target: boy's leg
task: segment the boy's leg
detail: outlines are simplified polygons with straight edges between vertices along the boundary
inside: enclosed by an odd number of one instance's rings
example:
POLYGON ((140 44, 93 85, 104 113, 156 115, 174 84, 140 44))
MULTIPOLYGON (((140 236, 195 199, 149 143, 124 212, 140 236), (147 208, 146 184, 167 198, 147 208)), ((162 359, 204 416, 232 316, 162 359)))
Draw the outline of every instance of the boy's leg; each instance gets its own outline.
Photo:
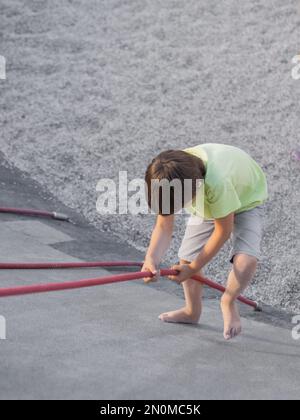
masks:
MULTIPOLYGON (((163 313, 159 315, 159 319, 166 322, 189 323, 197 323, 200 317, 202 308, 202 291, 203 287, 202 284, 191 279, 182 282, 184 291, 185 299, 185 306, 182 308, 174 311, 163 313)), ((180 260, 180 264, 187 264, 190 262, 185 260, 180 260)), ((200 270, 199 275, 204 275, 200 270)))
POLYGON ((229 275, 226 288, 221 300, 221 305, 224 321, 224 338, 228 340, 240 334, 241 330, 241 322, 236 298, 241 295, 250 283, 256 271, 257 263, 257 258, 243 253, 234 255, 233 264, 233 268, 229 275))
POLYGON ((221 308, 223 313, 224 323, 224 338, 227 339, 233 338, 241 332, 241 322, 238 308, 236 300, 239 295, 243 293, 255 275, 258 261, 260 257, 260 245, 262 237, 263 228, 264 210, 264 206, 259 206, 251 210, 240 213, 235 215, 234 223, 232 256, 230 261, 233 265, 229 275, 225 292, 221 300, 221 308))
MULTIPOLYGON (((204 220, 196 216, 191 216, 187 224, 184 237, 180 248, 178 254, 180 260, 180 264, 189 264, 199 253, 211 235, 214 229, 214 220, 204 220)), ((203 287, 202 284, 191 279, 187 279, 183 284, 185 299, 185 306, 177 311, 163 313, 158 317, 162 320, 168 322, 197 323, 200 317, 202 308, 202 291, 203 287)), ((203 271, 199 271, 199 274, 203 276, 203 271)))

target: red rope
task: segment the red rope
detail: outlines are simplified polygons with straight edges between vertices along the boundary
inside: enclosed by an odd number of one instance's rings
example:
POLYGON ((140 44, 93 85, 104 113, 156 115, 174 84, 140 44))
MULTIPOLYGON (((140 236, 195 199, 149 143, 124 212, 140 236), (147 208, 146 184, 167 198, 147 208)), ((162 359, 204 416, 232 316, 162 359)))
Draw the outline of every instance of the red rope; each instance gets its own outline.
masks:
MULTIPOLYGON (((29 294, 40 293, 62 290, 74 289, 88 287, 118 282, 137 280, 146 277, 154 276, 149 272, 136 272, 91 279, 84 279, 77 281, 72 281, 60 283, 53 283, 0 288, 0 297, 4 297, 29 294)), ((108 262, 83 262, 61 263, 0 263, 0 269, 49 269, 105 267, 141 267, 144 263, 123 261, 108 262)), ((68 216, 60 213, 45 211, 41 210, 0 207, 0 213, 10 213, 34 216, 50 217, 55 219, 67 221, 69 220, 68 216)), ((225 288, 221 285, 201 276, 196 275, 192 278, 214 289, 224 292, 225 288)), ((247 305, 251 306, 256 310, 261 310, 257 303, 241 296, 237 299, 247 305)), ((161 270, 160 273, 162 276, 175 275, 179 272, 172 270, 161 270)))
POLYGON ((67 263, 63 262, 33 263, 28 263, 24 262, 20 263, 0 263, 0 269, 53 269, 76 268, 82 268, 105 267, 142 267, 143 263, 138 262, 122 261, 110 261, 108 262, 99 261, 95 262, 75 262, 67 263))
MULTIPOLYGON (((74 289, 96 286, 113 283, 136 280, 146 277, 153 277, 152 273, 148 272, 136 272, 96 278, 85 279, 60 283, 51 283, 0 288, 0 297, 5 297, 29 294, 41 293, 54 291, 74 289)), ((45 269, 91 267, 119 267, 124 266, 131 267, 136 266, 141 267, 142 263, 137 262, 118 261, 114 262, 83 262, 61 263, 0 263, 0 269, 45 269)), ((194 275, 193 279, 219 291, 224 292, 225 288, 221 285, 199 275, 194 275)), ((257 303, 241 296, 237 299, 247 305, 259 311, 259 307, 257 303)), ((175 275, 179 273, 174 270, 168 270, 164 269, 160 271, 161 276, 175 275)))
POLYGON ((52 215, 52 213, 47 211, 30 209, 13 208, 9 207, 4 207, 6 208, 1 207, 0 210, 1 213, 6 213, 19 214, 28 215, 47 216, 51 217, 52 215))
POLYGON ((56 219, 58 220, 69 221, 69 217, 61 213, 45 211, 43 210, 28 209, 5 207, 0 207, 0 213, 7 213, 23 215, 28 216, 35 216, 46 217, 56 219))

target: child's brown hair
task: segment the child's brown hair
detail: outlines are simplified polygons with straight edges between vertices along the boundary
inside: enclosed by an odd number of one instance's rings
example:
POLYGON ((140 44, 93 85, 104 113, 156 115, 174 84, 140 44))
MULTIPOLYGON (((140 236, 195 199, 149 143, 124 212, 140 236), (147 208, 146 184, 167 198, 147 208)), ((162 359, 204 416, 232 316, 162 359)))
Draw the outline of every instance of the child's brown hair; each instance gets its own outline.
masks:
MULTIPOLYGON (((152 193, 152 180, 166 180, 170 182, 174 180, 179 180, 182 188, 181 203, 181 208, 185 206, 184 199, 185 196, 184 191, 185 185, 184 180, 192 180, 192 198, 196 196, 197 180, 206 178, 205 177, 206 170, 203 161, 199 158, 181 150, 168 150, 161 153, 156 157, 152 161, 147 168, 145 175, 145 179, 147 187, 147 201, 150 208, 152 209, 153 200, 152 193)), ((175 214, 175 205, 174 188, 170 188, 170 203, 169 212, 165 214, 163 207, 163 192, 161 187, 159 187, 158 212, 161 215, 175 214)))

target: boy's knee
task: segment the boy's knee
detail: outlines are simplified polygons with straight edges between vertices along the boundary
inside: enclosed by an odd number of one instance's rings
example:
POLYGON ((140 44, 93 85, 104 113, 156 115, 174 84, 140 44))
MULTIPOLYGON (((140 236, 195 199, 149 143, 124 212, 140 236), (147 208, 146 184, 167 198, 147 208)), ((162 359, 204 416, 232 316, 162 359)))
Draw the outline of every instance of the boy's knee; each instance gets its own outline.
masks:
POLYGON ((256 257, 244 254, 236 254, 233 261, 233 269, 235 273, 235 274, 250 273, 254 273, 257 267, 257 259, 256 257))
MULTIPOLYGON (((185 259, 180 259, 180 265, 189 264, 191 263, 191 261, 183 260, 185 259)), ((200 271, 196 274, 204 276, 204 272, 202 268, 200 271)))

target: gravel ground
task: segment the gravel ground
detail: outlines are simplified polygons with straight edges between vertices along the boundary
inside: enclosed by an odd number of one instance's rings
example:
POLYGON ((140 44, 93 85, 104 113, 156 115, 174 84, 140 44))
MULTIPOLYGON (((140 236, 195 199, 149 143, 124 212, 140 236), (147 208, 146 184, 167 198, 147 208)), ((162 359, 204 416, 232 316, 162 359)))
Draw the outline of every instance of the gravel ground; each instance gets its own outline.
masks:
MULTIPOLYGON (((245 149, 261 164, 268 176, 270 195, 266 208, 265 233, 263 245, 263 259, 249 295, 266 303, 292 311, 300 311, 300 294, 298 261, 299 247, 297 232, 299 217, 299 162, 291 157, 291 152, 299 143, 299 104, 300 82, 291 77, 292 59, 299 51, 300 20, 296 0, 247 0, 243 1, 165 0, 51 0, 0 0, 0 52, 7 60, 7 80, 0 80, 1 134, 0 142, 1 150, 9 161, 45 186, 67 205, 81 212, 101 229, 123 237, 140 249, 146 248, 154 220, 152 216, 99 216, 96 211, 96 185, 99 179, 107 176, 117 179, 119 170, 127 170, 129 179, 141 177, 149 160, 160 151, 169 148, 181 148, 205 142, 217 142, 235 145, 245 149)), ((228 244, 207 269, 207 275, 224 282, 228 269, 228 244)), ((182 217, 178 221, 173 244, 165 262, 174 261, 184 226, 182 217)))

